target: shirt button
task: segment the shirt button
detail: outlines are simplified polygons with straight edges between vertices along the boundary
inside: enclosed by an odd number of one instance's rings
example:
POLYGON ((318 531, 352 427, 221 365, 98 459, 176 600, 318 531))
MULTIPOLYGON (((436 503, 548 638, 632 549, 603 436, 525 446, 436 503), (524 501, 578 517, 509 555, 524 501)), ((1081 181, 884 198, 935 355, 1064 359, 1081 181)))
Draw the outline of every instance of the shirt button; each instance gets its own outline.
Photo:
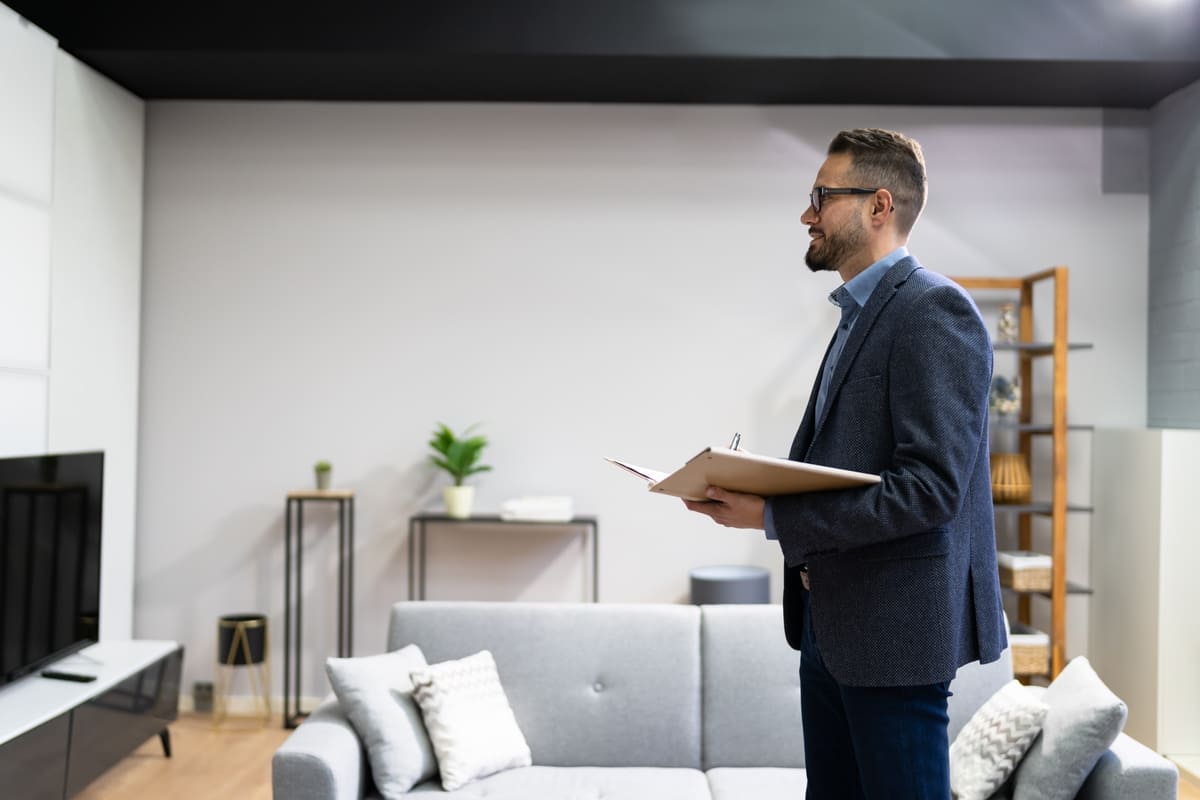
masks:
POLYGON ((605 687, 601 682, 598 681, 593 684, 593 690, 598 693, 602 692, 605 687))

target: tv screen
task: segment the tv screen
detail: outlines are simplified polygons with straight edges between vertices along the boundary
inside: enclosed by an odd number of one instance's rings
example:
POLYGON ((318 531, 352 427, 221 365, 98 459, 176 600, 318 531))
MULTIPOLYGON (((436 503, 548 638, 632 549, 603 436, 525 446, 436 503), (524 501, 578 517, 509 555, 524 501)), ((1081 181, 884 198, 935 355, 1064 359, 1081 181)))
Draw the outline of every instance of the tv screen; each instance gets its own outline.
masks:
POLYGON ((6 683, 98 640, 101 526, 104 453, 88 452, 0 458, 0 684, 6 683))

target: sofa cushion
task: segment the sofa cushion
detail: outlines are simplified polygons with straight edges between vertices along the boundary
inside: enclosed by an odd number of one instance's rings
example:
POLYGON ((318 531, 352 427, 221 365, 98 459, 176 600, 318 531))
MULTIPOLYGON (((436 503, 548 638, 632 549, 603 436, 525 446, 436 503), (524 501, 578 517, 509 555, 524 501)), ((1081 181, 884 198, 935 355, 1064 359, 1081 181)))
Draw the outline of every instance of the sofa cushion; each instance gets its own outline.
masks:
POLYGON ((1127 715, 1127 707, 1101 680, 1084 656, 1074 658, 1051 683, 1042 696, 1048 710, 1041 733, 1016 771, 1013 796, 1015 800, 1072 800, 1096 764, 1121 731, 1127 715))
POLYGON ((805 770, 792 768, 713 768, 706 773, 713 800, 796 800, 805 796, 807 783, 805 770))
POLYGON ((1047 712, 1047 705, 1014 679, 1002 688, 980 708, 954 740, 950 749, 950 767, 951 785, 957 800, 987 800, 1011 775, 1039 732, 1047 712))
POLYGON ((650 800, 708 800, 710 796, 708 783, 703 773, 692 769, 632 767, 625 768, 563 767, 534 766, 504 772, 476 781, 454 792, 445 793, 438 784, 431 782, 416 787, 411 794, 418 796, 427 794, 457 800, 650 800))
POLYGON ((426 602, 393 605, 389 638, 391 648, 417 642, 431 662, 459 658, 486 648, 494 655, 508 698, 538 766, 646 766, 699 768, 700 759, 699 609, 693 606, 557 603, 426 602))
POLYGON ((399 650, 378 655, 353 658, 329 658, 326 662, 326 672, 340 705, 364 744, 375 783, 383 797, 390 799, 401 796, 417 783, 437 774, 437 763, 420 712, 412 698, 411 670, 426 666, 426 661, 419 647, 410 646, 399 650))
POLYGON ((530 750, 508 703, 491 653, 486 650, 462 659, 444 662, 413 671, 414 695, 421 708, 427 730, 436 755, 444 790, 453 791, 480 777, 532 764, 530 750))
POLYGON ((791 649, 784 638, 781 605, 730 604, 702 606, 701 651, 703 686, 703 764, 706 769, 725 766, 748 767, 804 767, 804 753, 799 680, 799 653, 791 649))
POLYGON ((959 668, 950 686, 951 695, 948 701, 948 739, 953 742, 958 734, 978 709, 1002 687, 1014 678, 1012 662, 1011 650, 1006 648, 997 661, 983 664, 977 661, 971 662, 959 668))

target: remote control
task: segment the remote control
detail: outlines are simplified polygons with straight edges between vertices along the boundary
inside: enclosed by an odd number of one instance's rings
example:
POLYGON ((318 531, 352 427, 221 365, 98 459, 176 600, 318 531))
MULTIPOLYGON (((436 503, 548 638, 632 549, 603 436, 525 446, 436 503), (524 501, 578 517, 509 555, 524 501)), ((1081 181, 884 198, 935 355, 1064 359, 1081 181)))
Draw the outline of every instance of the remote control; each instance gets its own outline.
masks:
POLYGON ((59 671, 59 670, 48 669, 41 672, 41 676, 48 678, 78 682, 90 682, 95 680, 97 676, 84 674, 59 671))

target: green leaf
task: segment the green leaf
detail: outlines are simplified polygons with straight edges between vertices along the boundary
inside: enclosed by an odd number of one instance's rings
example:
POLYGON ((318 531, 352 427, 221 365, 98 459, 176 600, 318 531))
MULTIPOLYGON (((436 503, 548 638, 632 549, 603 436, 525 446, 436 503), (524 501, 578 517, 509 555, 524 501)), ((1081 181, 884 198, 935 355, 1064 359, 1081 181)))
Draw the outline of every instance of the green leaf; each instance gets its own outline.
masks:
POLYGON ((430 448, 438 455, 431 455, 430 460, 435 466, 446 471, 454 480, 457 485, 461 485, 465 477, 485 471, 491 470, 491 466, 478 465, 483 449, 488 445, 488 440, 484 435, 467 436, 478 427, 478 423, 467 428, 462 435, 455 435, 451 429, 443 423, 438 423, 429 442, 430 448))

